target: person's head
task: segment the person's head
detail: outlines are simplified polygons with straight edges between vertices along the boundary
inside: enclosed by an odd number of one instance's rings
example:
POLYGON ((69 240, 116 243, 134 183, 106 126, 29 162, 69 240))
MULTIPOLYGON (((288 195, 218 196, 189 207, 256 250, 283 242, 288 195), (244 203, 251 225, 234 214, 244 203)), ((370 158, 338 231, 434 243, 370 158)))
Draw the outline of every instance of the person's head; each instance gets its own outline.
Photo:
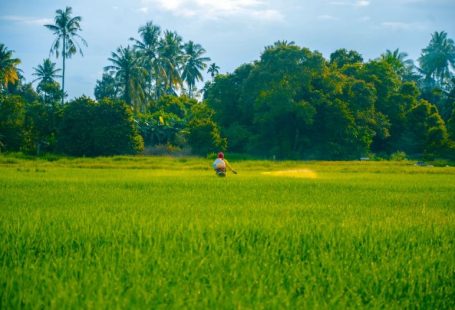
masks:
POLYGON ((224 159, 224 155, 223 152, 219 152, 218 154, 218 158, 223 159, 224 159))

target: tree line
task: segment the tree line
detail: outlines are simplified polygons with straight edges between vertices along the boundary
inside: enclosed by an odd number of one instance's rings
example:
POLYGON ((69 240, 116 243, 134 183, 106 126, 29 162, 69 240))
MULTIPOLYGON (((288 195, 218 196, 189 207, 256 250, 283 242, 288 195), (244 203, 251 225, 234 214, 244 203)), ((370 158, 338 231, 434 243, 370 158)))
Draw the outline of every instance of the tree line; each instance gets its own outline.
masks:
POLYGON ((82 17, 72 15, 72 9, 68 7, 64 10, 56 10, 55 24, 45 25, 56 36, 49 53, 62 58, 62 70, 48 58, 34 68, 35 81, 26 83, 19 69, 20 59, 14 58, 13 52, 0 42, 0 151, 20 151, 39 154, 44 152, 59 153, 75 156, 92 156, 122 154, 133 154, 143 151, 144 147, 162 146, 165 150, 179 150, 191 148, 194 154, 202 155, 226 148, 226 140, 221 137, 217 126, 213 120, 214 112, 206 104, 195 99, 200 95, 196 84, 203 80, 203 69, 213 76, 218 73, 219 67, 213 63, 208 67, 209 57, 205 56, 206 50, 200 45, 192 41, 184 42, 182 37, 174 31, 162 31, 160 27, 150 22, 138 29, 139 39, 130 38, 131 46, 117 48, 107 60, 111 63, 104 67, 105 72, 101 80, 97 81, 94 91, 96 100, 84 96, 65 102, 65 61, 78 52, 82 54, 82 46, 87 46, 87 42, 80 36, 82 17), (56 81, 61 77, 61 84, 56 81), (32 84, 36 82, 36 89, 32 84))
POLYGON ((452 72, 455 62, 455 50, 454 43, 445 32, 434 32, 428 46, 422 50, 418 68, 403 52, 388 50, 378 58, 365 62, 359 52, 340 49, 333 52, 327 61, 319 52, 300 47, 291 42, 279 41, 265 48, 259 60, 239 67, 232 73, 217 76, 214 81, 206 85, 205 98, 208 105, 215 110, 215 120, 221 129, 221 134, 228 139, 230 151, 268 157, 303 159, 357 159, 361 157, 376 156, 388 158, 393 154, 407 154, 412 157, 439 158, 455 158, 455 79, 452 72))
POLYGON ((138 38, 129 38, 130 45, 118 47, 110 56, 101 79, 97 81, 94 91, 95 100, 84 96, 65 103, 65 61, 88 45, 80 35, 82 17, 73 17, 71 7, 56 11, 55 24, 45 26, 55 34, 50 53, 62 58, 62 70, 48 58, 34 68, 35 81, 26 83, 17 66, 21 63, 5 45, 0 44, 0 151, 48 152, 79 156, 90 156, 139 153, 144 149, 163 147, 170 150, 191 149, 194 154, 203 155, 220 150, 253 155, 258 157, 290 159, 354 159, 367 156, 389 157, 404 152, 410 156, 432 158, 438 157, 455 159, 455 82, 453 71, 455 60, 454 42, 443 31, 434 33, 427 47, 423 49, 417 65, 398 49, 388 50, 376 59, 365 61, 358 52, 341 49, 334 51, 327 60, 319 53, 291 42, 279 41, 265 48, 258 60, 242 65, 231 73, 219 74, 219 67, 211 61, 202 45, 190 41, 186 42, 174 31, 164 30, 150 21, 138 29, 138 38), (212 78, 202 89, 198 90, 205 69, 212 78))

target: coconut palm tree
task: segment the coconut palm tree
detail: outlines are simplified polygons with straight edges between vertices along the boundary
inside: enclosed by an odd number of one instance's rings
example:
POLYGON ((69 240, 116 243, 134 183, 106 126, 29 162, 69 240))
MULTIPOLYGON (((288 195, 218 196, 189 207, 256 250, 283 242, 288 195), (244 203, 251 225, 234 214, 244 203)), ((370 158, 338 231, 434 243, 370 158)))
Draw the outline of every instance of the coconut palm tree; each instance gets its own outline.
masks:
POLYGON ((452 74, 450 68, 455 68, 455 45, 453 40, 447 37, 447 33, 443 31, 439 32, 434 32, 428 46, 422 50, 422 53, 419 62, 421 70, 425 75, 426 80, 429 81, 434 80, 439 87, 444 89, 444 85, 449 81, 452 74))
POLYGON ((44 101, 47 101, 48 94, 48 90, 51 84, 55 84, 58 85, 54 78, 62 77, 58 73, 62 70, 56 67, 56 63, 51 62, 49 58, 43 60, 43 63, 36 68, 32 68, 36 71, 32 74, 37 77, 32 83, 39 81, 37 88, 38 92, 42 91, 44 94, 44 101))
POLYGON ((265 50, 269 50, 271 49, 287 47, 291 46, 295 46, 295 42, 293 41, 281 40, 279 40, 275 42, 274 41, 273 45, 269 45, 265 47, 265 50))
POLYGON ((112 65, 104 67, 104 69, 114 75, 114 76, 122 91, 122 99, 136 111, 138 111, 143 108, 142 105, 144 99, 143 82, 147 72, 141 65, 141 59, 139 53, 129 46, 125 48, 120 46, 115 52, 112 52, 112 57, 107 59, 112 62, 112 65))
POLYGON ((158 47, 160 39, 161 32, 161 28, 151 22, 147 22, 145 26, 140 27, 138 32, 142 40, 131 38, 129 39, 135 42, 134 47, 140 54, 143 61, 143 64, 147 71, 148 75, 148 95, 151 99, 153 92, 153 81, 155 78, 155 85, 159 84, 160 77, 163 76, 162 69, 159 65, 158 56, 158 47))
POLYGON ((165 30, 163 38, 160 40, 158 49, 159 55, 159 65, 162 69, 162 73, 164 74, 164 87, 165 91, 169 94, 176 94, 176 90, 182 86, 182 79, 180 73, 180 68, 182 64, 184 55, 182 49, 182 39, 176 32, 166 31, 165 30))
POLYGON ((37 76, 37 78, 31 82, 33 83, 39 80, 39 84, 44 83, 55 82, 55 78, 58 78, 62 76, 57 73, 63 70, 56 68, 56 63, 54 63, 48 58, 44 59, 42 64, 38 65, 38 67, 32 69, 36 70, 35 71, 32 75, 37 76))
POLYGON ((391 65, 393 69, 397 74, 399 76, 404 80, 410 80, 415 78, 414 69, 415 67, 413 62, 411 59, 407 59, 408 54, 397 49, 393 51, 387 49, 385 53, 381 55, 381 59, 391 65))
POLYGON ((19 69, 16 67, 22 62, 17 58, 13 58, 13 50, 8 50, 5 45, 0 43, 0 90, 3 88, 7 88, 8 84, 12 84, 19 80, 19 69))
POLYGON ((94 94, 97 101, 101 100, 104 98, 117 99, 119 91, 118 90, 118 84, 116 80, 111 75, 107 73, 103 73, 101 80, 97 80, 96 83, 95 89, 94 90, 94 94))
POLYGON ((78 52, 83 56, 82 50, 78 41, 79 39, 83 45, 87 46, 86 41, 77 33, 82 30, 80 24, 82 18, 79 16, 72 17, 72 8, 67 6, 65 10, 56 10, 55 23, 54 25, 49 24, 44 26, 52 31, 56 38, 53 43, 51 49, 51 54, 54 53, 58 59, 60 51, 60 47, 62 44, 61 53, 63 62, 62 83, 62 104, 64 103, 65 77, 65 60, 78 52))
POLYGON ((207 73, 209 73, 210 74, 212 79, 219 74, 219 70, 220 68, 216 63, 212 63, 209 67, 207 71, 207 73))
POLYGON ((190 41, 184 45, 185 57, 184 56, 185 61, 183 65, 182 76, 182 80, 186 81, 188 85, 188 89, 190 98, 192 98, 195 85, 197 81, 203 81, 203 77, 201 73, 207 66, 206 62, 212 60, 208 57, 201 56, 207 52, 200 44, 196 44, 192 41, 190 41))

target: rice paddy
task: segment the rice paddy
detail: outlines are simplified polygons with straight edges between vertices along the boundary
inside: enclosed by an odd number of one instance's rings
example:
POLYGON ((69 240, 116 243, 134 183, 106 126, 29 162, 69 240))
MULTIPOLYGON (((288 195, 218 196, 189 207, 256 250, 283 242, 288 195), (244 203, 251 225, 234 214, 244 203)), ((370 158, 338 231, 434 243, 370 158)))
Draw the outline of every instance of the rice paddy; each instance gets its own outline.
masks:
POLYGON ((235 309, 378 308, 397 309, 408 308, 453 309, 455 305, 455 167, 416 167, 413 162, 308 162, 230 161, 239 174, 218 178, 210 168, 211 161, 206 159, 154 157, 68 158, 45 160, 0 156, 0 309, 75 308, 146 308, 235 309))

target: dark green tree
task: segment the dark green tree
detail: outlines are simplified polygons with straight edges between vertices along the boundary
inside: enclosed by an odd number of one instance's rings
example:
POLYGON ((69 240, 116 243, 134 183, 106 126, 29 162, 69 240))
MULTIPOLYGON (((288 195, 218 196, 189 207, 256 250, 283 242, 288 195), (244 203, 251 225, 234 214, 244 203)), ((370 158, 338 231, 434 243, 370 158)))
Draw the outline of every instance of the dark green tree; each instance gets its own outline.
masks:
POLYGON ((212 79, 213 80, 219 73, 219 71, 220 67, 215 63, 211 63, 213 64, 210 64, 208 68, 207 73, 209 73, 212 79))
POLYGON ((2 147, 2 151, 19 151, 23 145, 25 138, 24 124, 25 116, 25 103, 22 97, 14 95, 0 95, 0 140, 2 147))
POLYGON ((253 123, 253 104, 248 104, 240 98, 244 92, 244 84, 254 66, 250 64, 239 66, 232 74, 221 75, 217 75, 212 83, 208 84, 204 95, 208 105, 215 111, 214 120, 219 125, 223 136, 227 137, 229 144, 229 150, 241 153, 246 152, 252 135, 253 123))
POLYGON ((381 55, 380 59, 386 62, 391 66, 394 71, 402 80, 407 81, 417 81, 420 77, 414 72, 415 70, 414 62, 410 59, 408 59, 408 54, 399 50, 400 49, 395 49, 394 51, 388 50, 383 54, 381 55))
POLYGON ((446 145, 448 136, 447 130, 444 122, 440 116, 435 106, 424 100, 420 100, 415 106, 410 109, 406 116, 406 130, 403 136, 403 144, 405 151, 409 154, 422 155, 432 155, 441 153, 446 145))
POLYGON ((58 150, 65 154, 75 156, 102 156, 122 154, 134 154, 142 150, 143 146, 143 141, 137 131, 130 108, 122 102, 118 101, 114 101, 106 98, 96 102, 86 97, 81 97, 68 103, 63 112, 62 119, 58 134, 58 150))
POLYGON ((341 68, 346 65, 350 65, 354 64, 361 63, 363 62, 363 58, 358 52, 351 50, 349 51, 343 48, 337 50, 330 55, 330 64, 331 64, 339 68, 341 68))
POLYGON ((114 99, 119 99, 119 91, 118 86, 115 79, 109 74, 104 72, 101 80, 97 80, 94 92, 95 98, 99 101, 105 98, 114 99))
POLYGON ((435 86, 444 89, 452 74, 450 69, 455 67, 455 45, 453 40, 449 38, 445 31, 434 32, 428 46, 422 50, 421 56, 419 59, 420 67, 429 86, 433 86, 433 81, 435 82, 435 86))
POLYGON ((188 133, 188 142, 194 154, 201 155, 206 155, 214 152, 223 151, 226 149, 227 143, 226 139, 221 137, 221 134, 217 125, 212 119, 214 112, 206 104, 202 103, 193 106, 191 110, 191 118, 187 125, 186 129, 188 133))
POLYGON ((55 87, 59 88, 61 86, 54 79, 62 76, 58 74, 62 69, 55 68, 56 64, 49 59, 45 59, 42 64, 38 65, 39 67, 33 68, 35 72, 32 74, 37 77, 32 83, 38 81, 37 89, 38 93, 43 93, 43 101, 46 105, 46 103, 55 102, 55 100, 61 99, 61 94, 55 92, 55 87))
MULTIPOLYGON (((24 126, 27 133, 27 142, 24 146, 25 151, 39 155, 45 152, 55 152, 57 133, 57 129, 61 115, 62 106, 58 105, 41 104, 43 103, 36 101, 27 104, 24 126)), ((56 83, 58 87, 56 89, 58 94, 61 94, 58 83, 56 83)))

